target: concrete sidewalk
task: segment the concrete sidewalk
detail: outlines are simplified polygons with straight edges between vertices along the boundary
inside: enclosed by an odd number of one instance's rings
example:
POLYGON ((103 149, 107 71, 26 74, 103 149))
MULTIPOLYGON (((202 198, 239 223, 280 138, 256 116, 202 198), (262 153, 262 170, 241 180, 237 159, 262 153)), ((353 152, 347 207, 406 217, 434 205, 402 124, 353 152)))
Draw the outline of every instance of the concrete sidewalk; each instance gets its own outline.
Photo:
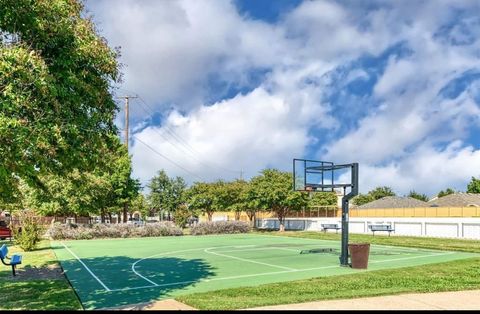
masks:
POLYGON ((480 310, 480 290, 471 290, 469 291, 446 292, 434 293, 421 293, 361 298, 354 299, 338 300, 320 301, 303 303, 252 308, 246 310, 348 310, 382 310, 380 309, 394 310, 480 310))

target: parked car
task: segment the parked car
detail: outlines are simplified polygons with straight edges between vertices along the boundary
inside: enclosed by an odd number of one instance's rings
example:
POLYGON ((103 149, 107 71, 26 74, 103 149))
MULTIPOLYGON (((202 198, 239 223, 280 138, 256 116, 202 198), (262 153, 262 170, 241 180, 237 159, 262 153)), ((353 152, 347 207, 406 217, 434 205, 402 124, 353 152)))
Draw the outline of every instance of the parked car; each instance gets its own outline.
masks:
POLYGON ((127 224, 133 224, 137 226, 141 226, 145 224, 145 222, 141 219, 130 218, 127 220, 127 224))

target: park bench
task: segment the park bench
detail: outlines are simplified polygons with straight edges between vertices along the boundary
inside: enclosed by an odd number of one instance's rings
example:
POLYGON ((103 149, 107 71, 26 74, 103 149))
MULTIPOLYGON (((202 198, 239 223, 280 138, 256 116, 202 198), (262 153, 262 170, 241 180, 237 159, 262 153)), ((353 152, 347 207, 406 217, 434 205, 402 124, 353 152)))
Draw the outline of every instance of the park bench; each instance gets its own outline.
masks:
POLYGON ((394 231, 394 230, 391 225, 376 224, 372 225, 369 225, 368 227, 373 233, 373 235, 374 237, 375 231, 386 231, 389 233, 389 237, 392 231, 394 231))
POLYGON ((16 265, 21 264, 22 260, 22 256, 20 255, 13 255, 12 257, 8 257, 8 249, 6 245, 4 243, 0 249, 0 258, 3 264, 7 266, 12 266, 13 277, 14 276, 16 276, 15 269, 16 269, 16 265), (5 262, 6 258, 7 259, 11 261, 9 263, 5 262))
POLYGON ((327 229, 335 229, 336 231, 337 234, 339 229, 340 231, 341 227, 337 224, 321 224, 322 229, 326 234, 327 229))
POLYGON ((10 228, 6 227, 0 227, 0 240, 2 240, 6 238, 9 238, 11 242, 12 240, 12 233, 10 228))

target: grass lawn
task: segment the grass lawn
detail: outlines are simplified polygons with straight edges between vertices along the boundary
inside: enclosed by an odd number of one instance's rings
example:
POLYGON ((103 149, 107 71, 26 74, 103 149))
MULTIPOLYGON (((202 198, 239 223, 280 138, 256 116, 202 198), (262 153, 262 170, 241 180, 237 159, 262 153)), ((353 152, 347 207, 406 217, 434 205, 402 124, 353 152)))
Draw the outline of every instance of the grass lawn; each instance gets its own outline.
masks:
MULTIPOLYGON (((175 299, 200 309, 239 309, 260 306, 305 302, 311 301, 396 294, 411 292, 432 292, 480 289, 480 258, 470 258, 462 260, 418 266, 387 270, 381 270, 355 274, 330 277, 321 277, 311 279, 269 284, 253 287, 234 288, 180 296, 175 299)), ((385 236, 354 235, 350 237, 351 242, 368 242, 374 244, 392 245, 472 252, 480 252, 480 241, 471 241, 467 240, 385 236)), ((339 240, 341 235, 315 232, 268 232, 266 234, 332 240, 339 240)))
POLYGON ((0 245, 5 244, 9 245, 9 256, 16 252, 23 255, 22 265, 17 266, 18 277, 12 277, 11 266, 0 265, 0 310, 75 310, 82 309, 81 305, 73 290, 63 275, 59 275, 58 263, 54 254, 50 248, 49 241, 45 240, 40 243, 37 250, 30 252, 24 252, 19 248, 15 246, 10 246, 12 243, 8 241, 0 241, 0 245))

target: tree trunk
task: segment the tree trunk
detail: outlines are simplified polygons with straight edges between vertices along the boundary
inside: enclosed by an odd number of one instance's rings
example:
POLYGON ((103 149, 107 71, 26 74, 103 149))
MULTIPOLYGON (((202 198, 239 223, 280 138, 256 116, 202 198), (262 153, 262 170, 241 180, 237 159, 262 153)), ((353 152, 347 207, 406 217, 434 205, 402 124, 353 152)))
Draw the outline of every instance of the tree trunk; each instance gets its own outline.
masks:
POLYGON ((235 213, 235 221, 239 221, 240 219, 241 212, 237 211, 235 213))
POLYGON ((212 221, 213 212, 207 212, 208 220, 208 221, 212 221))
POLYGON ((127 202, 124 203, 123 214, 123 223, 126 223, 128 219, 127 216, 128 206, 127 202))
POLYGON ((101 211, 101 223, 105 223, 105 214, 103 208, 101 211))
POLYGON ((256 212, 254 211, 247 211, 247 215, 249 219, 250 223, 250 224, 253 228, 255 225, 255 216, 256 212))
POLYGON ((109 219, 109 223, 112 224, 112 220, 113 221, 111 212, 109 212, 108 215, 109 219))
POLYGON ((285 218, 287 213, 284 209, 276 211, 278 219, 279 219, 279 230, 280 232, 284 232, 285 230, 285 218))
POLYGON ((279 230, 280 232, 284 232, 285 230, 284 222, 284 218, 280 219, 279 217, 279 223, 280 221, 279 226, 279 230))

